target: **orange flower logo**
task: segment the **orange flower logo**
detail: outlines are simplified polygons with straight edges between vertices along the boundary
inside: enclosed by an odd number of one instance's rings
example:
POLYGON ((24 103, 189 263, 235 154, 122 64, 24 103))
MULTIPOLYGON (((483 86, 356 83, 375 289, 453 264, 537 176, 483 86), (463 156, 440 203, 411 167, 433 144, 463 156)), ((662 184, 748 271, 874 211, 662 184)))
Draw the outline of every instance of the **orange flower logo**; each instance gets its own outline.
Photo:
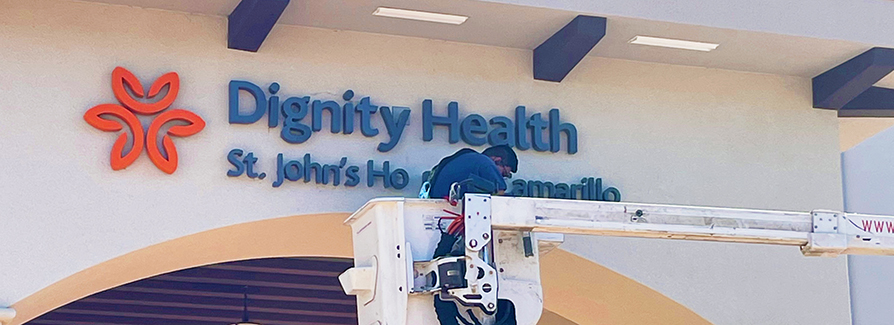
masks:
POLYGON ((188 110, 178 109, 165 110, 172 105, 179 91, 180 82, 178 74, 174 72, 167 73, 158 78, 151 86, 148 92, 148 96, 144 96, 144 87, 133 73, 122 67, 116 67, 112 73, 112 90, 120 104, 100 104, 89 109, 84 116, 85 122, 102 131, 113 132, 122 130, 124 126, 117 120, 104 118, 103 115, 111 115, 123 121, 133 134, 132 147, 125 155, 123 151, 128 141, 128 132, 120 133, 112 147, 110 164, 113 170, 124 169, 133 163, 139 156, 145 146, 150 159, 158 168, 166 173, 171 174, 178 168, 178 153, 170 136, 186 137, 197 133, 205 127, 205 120, 188 110), (135 100, 125 89, 125 84, 139 98, 154 98, 167 85, 169 90, 164 97, 153 103, 146 103, 135 100), (163 148, 158 148, 158 134, 164 124, 172 121, 182 121, 188 124, 171 126, 163 136, 162 143, 163 148), (135 114, 150 115, 160 112, 150 124, 148 130, 144 131, 143 126, 135 114))

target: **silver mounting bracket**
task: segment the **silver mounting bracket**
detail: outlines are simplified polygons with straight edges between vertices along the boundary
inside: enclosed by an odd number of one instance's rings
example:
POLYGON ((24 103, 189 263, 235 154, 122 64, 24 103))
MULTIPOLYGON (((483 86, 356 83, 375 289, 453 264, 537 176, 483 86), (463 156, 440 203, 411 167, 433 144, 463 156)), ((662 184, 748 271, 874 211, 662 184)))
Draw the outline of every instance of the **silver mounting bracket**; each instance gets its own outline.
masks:
POLYGON ((812 222, 812 232, 808 234, 808 243, 800 248, 802 252, 805 256, 815 256, 834 257, 844 252, 848 247, 848 237, 843 230, 843 219, 839 212, 820 210, 815 210, 811 212, 812 222))
POLYGON ((463 305, 480 307, 487 314, 495 314, 498 296, 498 288, 497 273, 493 265, 493 245, 491 245, 493 234, 491 224, 491 208, 490 195, 478 194, 466 194, 463 201, 464 233, 466 270, 465 275, 467 286, 462 288, 449 289, 448 293, 463 305))

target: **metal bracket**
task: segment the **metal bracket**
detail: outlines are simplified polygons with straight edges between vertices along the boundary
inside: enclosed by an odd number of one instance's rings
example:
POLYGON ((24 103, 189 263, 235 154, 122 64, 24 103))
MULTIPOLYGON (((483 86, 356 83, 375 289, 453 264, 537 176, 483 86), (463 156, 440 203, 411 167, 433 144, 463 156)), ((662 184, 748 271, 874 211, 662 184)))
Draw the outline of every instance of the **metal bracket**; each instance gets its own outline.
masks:
POLYGON ((839 220, 841 219, 838 213, 834 211, 814 210, 811 214, 813 226, 813 233, 839 233, 839 220))
POLYGON ((491 240, 492 242, 491 211, 491 195, 475 194, 467 194, 463 200, 464 233, 466 269, 465 278, 468 286, 447 290, 460 303, 467 306, 478 306, 487 314, 492 314, 496 312, 498 284, 496 271, 493 265, 491 240))
POLYGON ((466 249, 474 252, 478 252, 488 245, 492 239, 491 218, 490 220, 491 213, 489 195, 483 195, 469 194, 465 196, 463 209, 463 213, 465 217, 464 228, 465 243, 466 249))
POLYGON ((813 256, 834 257, 844 252, 848 247, 848 237, 841 229, 841 223, 842 218, 839 213, 834 211, 815 210, 811 212, 812 222, 812 233, 808 233, 808 243, 800 248, 802 252, 805 256, 813 256))
POLYGON ((415 262, 413 267, 415 272, 414 281, 410 291, 411 294, 428 293, 432 293, 447 289, 465 286, 465 276, 466 268, 465 257, 451 256, 446 256, 430 261, 415 262))
POLYGON ((498 296, 498 278, 493 259, 493 234, 491 224, 491 199, 489 195, 477 194, 468 194, 462 199, 463 207, 464 234, 463 239, 465 247, 464 256, 443 256, 430 261, 414 262, 412 266, 412 280, 409 293, 414 294, 441 292, 441 299, 449 298, 465 306, 478 307, 487 315, 495 315, 498 296))

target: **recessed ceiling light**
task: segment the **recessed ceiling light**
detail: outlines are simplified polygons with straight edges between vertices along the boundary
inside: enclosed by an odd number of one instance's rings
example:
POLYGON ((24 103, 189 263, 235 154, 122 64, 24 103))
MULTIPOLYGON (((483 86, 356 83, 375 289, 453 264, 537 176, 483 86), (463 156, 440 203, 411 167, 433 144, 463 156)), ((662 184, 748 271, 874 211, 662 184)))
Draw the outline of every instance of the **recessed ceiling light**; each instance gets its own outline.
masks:
POLYGON ((712 43, 700 42, 683 40, 663 38, 644 36, 634 36, 628 43, 635 44, 664 47, 681 49, 701 51, 707 52, 716 49, 720 44, 712 43))
POLYGON ((463 23, 470 17, 464 16, 430 12, 411 10, 382 7, 378 7, 373 13, 373 15, 386 17, 406 19, 425 21, 458 25, 463 23))

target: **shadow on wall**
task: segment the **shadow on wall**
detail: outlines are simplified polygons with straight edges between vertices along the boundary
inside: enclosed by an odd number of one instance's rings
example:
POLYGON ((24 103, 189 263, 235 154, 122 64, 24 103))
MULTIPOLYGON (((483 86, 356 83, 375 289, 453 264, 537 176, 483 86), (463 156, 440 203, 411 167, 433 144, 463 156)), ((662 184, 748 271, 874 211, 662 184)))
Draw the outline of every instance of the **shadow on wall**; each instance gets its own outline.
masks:
MULTIPOLYGON (((227 262, 268 258, 291 257, 352 258, 351 229, 343 225, 348 213, 333 213, 284 217, 240 224, 202 232, 144 248, 91 267, 51 285, 13 305, 18 314, 10 325, 20 325, 67 304, 121 285, 175 271, 227 262)), ((590 261, 557 248, 544 257, 541 264, 546 309, 539 325, 598 324, 711 324, 692 311, 661 294, 637 282, 590 261)))

